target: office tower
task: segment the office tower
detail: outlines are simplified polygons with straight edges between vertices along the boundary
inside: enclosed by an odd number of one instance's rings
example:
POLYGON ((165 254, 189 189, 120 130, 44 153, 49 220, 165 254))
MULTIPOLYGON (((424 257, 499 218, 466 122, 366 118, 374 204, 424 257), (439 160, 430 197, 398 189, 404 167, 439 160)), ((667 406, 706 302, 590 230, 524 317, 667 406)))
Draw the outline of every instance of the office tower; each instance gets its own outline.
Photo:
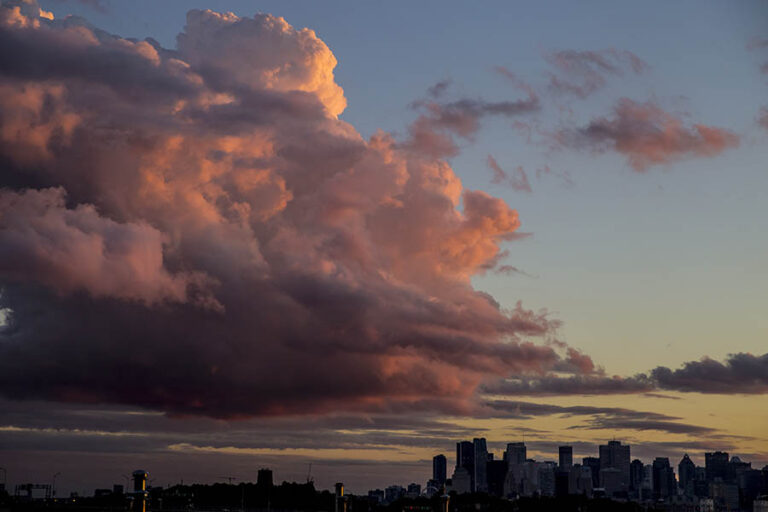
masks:
POLYGON ((343 483, 339 482, 335 484, 335 501, 334 499, 335 507, 334 506, 335 512, 347 512, 347 500, 344 494, 344 490, 343 483))
POLYGON ((694 492, 695 465, 686 452, 678 465, 678 472, 679 486, 685 495, 692 496, 694 492))
POLYGON ((264 488, 271 488, 273 485, 273 475, 272 470, 266 468, 258 469, 257 476, 257 486, 264 488))
POLYGON ((504 484, 506 477, 508 468, 507 466, 507 462, 503 460, 489 460, 487 464, 487 475, 488 493, 495 496, 502 497, 504 496, 504 484))
POLYGON ((133 506, 132 508, 134 512, 146 512, 146 506, 148 499, 148 493, 146 488, 146 484, 148 479, 148 473, 143 470, 136 470, 132 472, 134 486, 133 487, 133 506))
POLYGON ((607 497, 613 497, 627 490, 623 480, 622 472, 618 468, 610 467, 600 468, 600 476, 601 486, 604 490, 607 497))
POLYGON ((516 442, 514 443, 508 443, 507 448, 505 454, 505 458, 508 465, 518 465, 522 464, 526 461, 527 457, 527 450, 525 444, 522 442, 516 442))
POLYGON ((488 488, 487 483, 487 468, 488 454, 486 440, 485 438, 473 438, 474 458, 474 466, 473 491, 480 492, 487 492, 488 488))
POLYGON ((591 474, 592 478, 592 483, 594 489, 600 487, 599 475, 600 467, 600 459, 595 457, 584 457, 582 460, 582 465, 590 469, 591 474))
POLYGON ((643 473, 643 463, 638 459, 634 459, 630 464, 630 474, 629 489, 632 491, 636 491, 640 489, 640 484, 642 483, 643 473))
POLYGON ((421 485, 416 483, 412 483, 407 486, 407 489, 406 496, 410 498, 416 498, 420 496, 421 494, 421 485))
POLYGON ((468 441, 462 441, 457 444, 457 462, 456 467, 466 469, 471 481, 470 490, 474 490, 474 446, 472 442, 468 441))
POLYGON ((368 495, 369 501, 375 504, 383 504, 385 499, 385 495, 384 490, 380 489, 373 490, 369 490, 368 495))
POLYGON ((652 465, 653 491, 654 499, 665 499, 670 497, 676 493, 676 485, 675 476, 669 462, 669 459, 665 457, 656 457, 652 465))
POLYGON ((707 482, 712 482, 719 478, 725 481, 727 474, 729 456, 727 452, 715 451, 717 452, 711 452, 705 453, 705 465, 707 482))
POLYGON ((452 476, 450 491, 454 491, 458 494, 468 493, 472 491, 471 486, 471 477, 469 471, 464 467, 457 466, 452 476))
POLYGON ((447 458, 442 454, 433 457, 433 479, 441 486, 445 484, 447 476, 447 458))
POLYGON ((572 467, 573 463, 573 450, 572 446, 559 446, 559 466, 561 469, 568 470, 572 467))
POLYGON ((553 461, 549 462, 537 463, 537 480, 539 493, 543 496, 555 496, 555 464, 553 461))
POLYGON ((393 485, 385 488, 385 502, 389 504, 400 499, 405 496, 406 489, 401 486, 397 485, 393 485))
POLYGON ((630 445, 622 445, 620 441, 609 441, 607 445, 599 445, 600 467, 601 471, 609 468, 618 469, 620 473, 621 484, 624 491, 629 489, 630 445))

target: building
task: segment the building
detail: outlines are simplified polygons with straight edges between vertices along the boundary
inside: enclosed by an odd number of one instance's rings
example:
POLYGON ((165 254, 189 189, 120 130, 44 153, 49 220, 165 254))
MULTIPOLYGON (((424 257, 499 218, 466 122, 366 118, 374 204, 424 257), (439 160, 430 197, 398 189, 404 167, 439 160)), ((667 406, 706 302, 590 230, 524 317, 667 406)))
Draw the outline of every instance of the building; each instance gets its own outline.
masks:
MULTIPOLYGON (((472 442, 468 441, 462 441, 457 443, 456 449, 457 457, 456 468, 463 468, 467 470, 471 480, 473 480, 474 474, 474 446, 472 442)), ((469 488, 473 489, 474 488, 471 484, 469 488)))
POLYGON ((505 452, 504 457, 508 464, 509 465, 515 464, 520 465, 526 461, 527 457, 527 450, 525 444, 522 442, 517 442, 513 443, 508 443, 507 448, 505 452))
POLYGON ((464 467, 456 467, 452 476, 449 492, 453 491, 459 494, 472 492, 471 481, 471 477, 469 471, 464 467))
POLYGON ((630 474, 629 489, 632 493, 633 496, 639 496, 639 491, 643 480, 643 476, 644 464, 638 459, 634 459, 630 464, 630 474))
MULTIPOLYGON (((610 468, 619 470, 620 474, 620 483, 623 491, 629 490, 630 474, 630 445, 622 445, 620 441, 611 441, 606 445, 599 445, 600 469, 602 475, 602 470, 610 468)), ((604 483, 601 480, 601 486, 605 487, 604 483)))
POLYGON ((560 446, 558 450, 559 452, 559 467, 565 470, 569 470, 573 465, 573 450, 572 446, 560 446))
POLYGON ((690 496, 694 495, 694 489, 695 473, 696 467, 686 452, 678 465, 678 484, 684 495, 690 496))
POLYGON ((407 486, 406 497, 411 498, 415 498, 420 496, 421 494, 421 485, 416 483, 411 483, 407 486))
POLYGON ((133 503, 132 510, 135 512, 145 512, 148 499, 148 494, 146 485, 148 478, 148 473, 143 470, 136 470, 132 472, 133 482, 133 488, 132 497, 133 503))
POLYGON ((604 490, 606 497, 615 497, 627 491, 626 488, 622 472, 617 468, 607 467, 600 469, 600 476, 601 486, 604 490))
POLYGON ((592 485, 594 489, 600 487, 599 475, 600 467, 600 459, 595 457, 584 457, 582 460, 582 466, 590 469, 592 480, 592 485))
POLYGON ((728 483, 717 477, 717 480, 709 483, 709 497, 713 499, 716 506, 720 509, 724 509, 728 511, 735 511, 739 510, 739 490, 737 485, 732 483, 728 483))
POLYGON ((487 475, 487 467, 488 455, 486 439, 484 438, 473 438, 474 458, 473 491, 480 492, 488 492, 487 475))
POLYGON ((752 512, 768 512, 768 495, 764 495, 757 498, 753 503, 753 507, 752 512))
POLYGON ((487 463, 487 475, 488 493, 495 496, 502 497, 504 496, 504 485, 508 468, 507 462, 503 460, 489 460, 487 463))
POLYGON ((655 500, 665 500, 676 494, 677 487, 674 473, 667 457, 657 457, 652 464, 653 494, 655 500))
POLYGON ((728 470, 729 454, 726 452, 715 451, 717 452, 711 452, 705 453, 705 465, 707 482, 713 482, 717 479, 725 480, 727 476, 728 470))
POLYGON ((273 474, 272 470, 265 468, 260 468, 257 473, 257 485, 261 488, 271 488, 273 485, 273 474))
POLYGON ((537 477, 538 483, 538 491, 543 496, 554 496, 556 491, 555 482, 555 472, 556 466, 553 461, 538 463, 538 473, 537 477))
POLYGON ((398 500, 405 496, 406 489, 401 486, 397 485, 393 485, 385 488, 385 502, 388 504, 398 500))
POLYGON ((445 484, 447 477, 447 460, 444 454, 439 454, 433 458, 433 479, 441 486, 445 484))
POLYGON ((380 489, 376 489, 374 490, 369 490, 368 495, 369 501, 373 504, 379 504, 384 502, 385 498, 385 494, 384 490, 380 489))

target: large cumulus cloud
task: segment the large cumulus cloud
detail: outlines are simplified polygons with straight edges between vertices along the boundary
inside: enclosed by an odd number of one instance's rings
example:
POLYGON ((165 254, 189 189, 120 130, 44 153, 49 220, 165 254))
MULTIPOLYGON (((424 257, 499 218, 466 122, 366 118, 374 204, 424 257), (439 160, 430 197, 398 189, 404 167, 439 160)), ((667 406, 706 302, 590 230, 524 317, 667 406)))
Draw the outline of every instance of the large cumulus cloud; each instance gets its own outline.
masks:
MULTIPOLYGON (((133 404, 178 413, 232 416, 337 410, 403 410, 414 408, 459 412, 468 406, 479 383, 488 377, 540 372, 570 364, 556 344, 532 344, 531 337, 547 338, 557 323, 519 305, 509 311, 470 285, 471 276, 494 266, 502 255, 499 244, 512 238, 519 225, 517 211, 485 192, 465 190, 449 165, 413 144, 399 143, 383 132, 365 141, 352 126, 338 119, 346 101, 333 76, 335 56, 311 30, 296 30, 283 19, 267 15, 245 18, 208 11, 190 11, 176 50, 108 34, 75 17, 55 21, 30 0, 6 2, 0 10, 0 162, 1 305, 8 318, 0 336, 0 393, 18 398, 133 404)), ((536 107, 534 97, 528 104, 458 104, 449 108, 473 116, 524 112, 536 107)), ((443 110, 432 121, 446 120, 443 110)))

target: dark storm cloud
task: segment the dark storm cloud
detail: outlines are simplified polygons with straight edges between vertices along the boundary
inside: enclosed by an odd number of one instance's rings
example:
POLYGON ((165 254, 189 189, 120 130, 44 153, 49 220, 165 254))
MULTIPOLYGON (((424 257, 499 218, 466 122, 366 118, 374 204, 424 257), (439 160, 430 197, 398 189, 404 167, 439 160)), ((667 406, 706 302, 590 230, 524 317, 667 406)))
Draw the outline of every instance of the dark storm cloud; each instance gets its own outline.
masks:
POLYGON ((551 396, 633 394, 658 390, 712 394, 768 394, 768 354, 757 356, 747 353, 736 353, 728 356, 725 361, 718 361, 705 357, 698 361, 685 362, 680 368, 675 369, 659 366, 644 374, 639 374, 631 377, 609 376, 599 373, 590 374, 584 369, 584 375, 561 376, 553 374, 540 377, 530 377, 504 380, 486 384, 483 388, 484 392, 494 395, 551 396))
MULTIPOLYGON (((0 393, 20 399, 137 406, 178 415, 208 415, 220 418, 356 411, 400 414, 413 410, 461 413, 471 410, 475 388, 489 375, 540 373, 567 361, 566 347, 532 343, 548 339, 559 324, 544 311, 506 308, 472 287, 471 277, 496 267, 503 242, 517 238, 518 216, 504 201, 479 191, 465 190, 449 165, 382 132, 367 141, 339 117, 347 102, 333 75, 336 58, 312 30, 296 30, 283 19, 268 15, 242 17, 205 10, 191 10, 173 51, 151 40, 135 41, 105 33, 74 17, 56 21, 33 2, 7 1, 0 9, 0 122, 0 158, 8 170, 0 175, 0 304, 9 319, 0 334, 0 393)), ((471 137, 481 117, 514 116, 539 109, 537 96, 517 101, 460 100, 423 103, 422 118, 433 135, 471 137)))

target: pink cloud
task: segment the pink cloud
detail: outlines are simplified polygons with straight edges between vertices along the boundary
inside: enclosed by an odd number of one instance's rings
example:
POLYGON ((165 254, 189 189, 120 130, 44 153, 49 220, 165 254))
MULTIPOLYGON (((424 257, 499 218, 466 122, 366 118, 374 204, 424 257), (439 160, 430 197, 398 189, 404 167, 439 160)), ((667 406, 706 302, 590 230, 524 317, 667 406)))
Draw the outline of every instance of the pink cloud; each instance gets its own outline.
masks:
POLYGON ((503 253, 500 244, 517 237, 518 213, 503 201, 481 191, 467 190, 443 157, 458 137, 471 137, 484 115, 514 116, 539 107, 531 97, 514 103, 467 100, 427 104, 405 144, 382 132, 365 141, 353 126, 337 118, 347 102, 334 78, 335 57, 313 31, 293 29, 283 18, 191 11, 175 52, 150 40, 138 42, 105 34, 75 19, 53 20, 3 5, 0 44, 10 50, 0 56, 0 154, 8 168, 0 177, 2 261, 0 307, 10 310, 10 327, 0 332, 0 392, 13 397, 138 405, 175 413, 233 417, 353 410, 469 410, 476 388, 488 377, 545 372, 571 359, 566 348, 533 343, 548 338, 558 325, 545 311, 506 308, 472 287, 471 278, 495 266, 503 253))
POLYGON ((712 157, 739 145, 739 136, 725 129, 699 124, 687 127, 682 119, 665 111, 653 102, 639 103, 623 97, 615 105, 612 117, 602 117, 594 119, 584 127, 576 129, 563 129, 556 133, 555 140, 558 146, 587 149, 597 152, 615 151, 625 156, 634 171, 642 172, 655 165, 666 164, 688 157, 712 157))

